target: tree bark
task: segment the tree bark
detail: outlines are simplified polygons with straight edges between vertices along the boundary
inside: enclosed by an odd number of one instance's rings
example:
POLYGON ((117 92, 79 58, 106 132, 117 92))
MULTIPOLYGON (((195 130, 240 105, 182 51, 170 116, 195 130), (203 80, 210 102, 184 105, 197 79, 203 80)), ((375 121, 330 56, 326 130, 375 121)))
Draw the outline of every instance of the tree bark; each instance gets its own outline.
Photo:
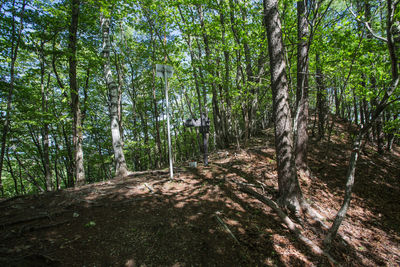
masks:
POLYGON ((264 0, 264 15, 266 19, 266 27, 268 42, 268 46, 270 62, 271 83, 273 98, 273 106, 275 121, 275 143, 278 171, 279 201, 280 205, 289 209, 297 213, 301 210, 302 194, 298 180, 296 170, 293 154, 293 146, 292 123, 291 114, 288 97, 288 84, 286 74, 286 65, 284 55, 284 50, 281 25, 278 9, 278 4, 277 0, 264 0))
POLYGON ((73 117, 73 138, 74 150, 75 170, 74 168, 75 176, 75 186, 79 186, 84 184, 85 182, 84 157, 83 152, 83 135, 81 117, 81 113, 79 97, 79 90, 77 82, 77 60, 76 56, 77 46, 77 35, 79 14, 79 10, 80 0, 71 0, 71 23, 69 29, 69 41, 68 45, 69 51, 69 78, 70 88, 71 102, 71 106, 73 117))
POLYGON ((302 0, 297 2, 297 22, 298 31, 297 58, 297 85, 296 98, 297 110, 296 123, 297 125, 295 143, 295 161, 298 170, 303 173, 308 173, 307 155, 308 137, 307 129, 309 105, 308 90, 308 53, 309 49, 308 38, 309 34, 306 9, 306 1, 302 0))
POLYGON ((126 176, 130 173, 127 168, 124 154, 123 149, 118 117, 118 87, 113 78, 110 63, 110 57, 111 45, 109 33, 110 29, 110 20, 101 13, 100 24, 101 22, 102 36, 103 41, 102 48, 103 48, 102 55, 104 59, 104 63, 103 67, 105 80, 109 91, 110 105, 110 116, 111 126, 112 142, 113 146, 116 169, 116 176, 126 176))

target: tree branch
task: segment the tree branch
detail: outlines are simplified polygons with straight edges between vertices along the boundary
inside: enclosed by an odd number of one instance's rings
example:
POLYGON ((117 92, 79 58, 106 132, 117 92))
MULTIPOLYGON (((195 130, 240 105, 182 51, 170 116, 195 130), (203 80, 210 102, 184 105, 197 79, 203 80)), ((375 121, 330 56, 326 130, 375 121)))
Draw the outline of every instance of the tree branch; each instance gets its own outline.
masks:
POLYGON ((369 22, 363 21, 359 19, 352 9, 352 5, 348 8, 351 13, 356 20, 357 21, 365 25, 365 26, 371 34, 374 37, 379 40, 386 42, 388 42, 388 40, 387 39, 376 34, 373 30, 369 24, 369 22))

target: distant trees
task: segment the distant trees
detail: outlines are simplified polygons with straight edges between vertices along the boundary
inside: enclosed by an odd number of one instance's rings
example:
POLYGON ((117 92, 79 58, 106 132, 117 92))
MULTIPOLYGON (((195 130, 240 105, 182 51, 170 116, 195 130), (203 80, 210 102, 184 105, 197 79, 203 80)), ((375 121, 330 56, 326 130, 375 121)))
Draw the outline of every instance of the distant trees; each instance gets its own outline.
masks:
POLYGON ((107 8, 101 7, 103 2, 70 0, 36 2, 26 9, 23 0, 1 2, 0 46, 4 52, 0 57, 1 154, 0 173, 5 195, 51 190, 112 178, 115 174, 124 176, 127 170, 142 170, 166 166, 168 158, 164 96, 161 80, 155 77, 154 64, 167 62, 173 66, 176 74, 170 81, 172 145, 176 161, 199 158, 203 142, 208 138, 210 150, 232 146, 245 147, 251 137, 261 133, 275 121, 277 158, 281 205, 299 210, 301 206, 301 191, 295 169, 307 170, 307 140, 328 140, 336 131, 335 120, 340 118, 360 125, 371 125, 365 133, 366 139, 382 153, 387 153, 398 140, 399 118, 398 85, 388 81, 396 81, 396 64, 386 64, 398 51, 398 2, 363 1, 313 1, 266 1, 262 4, 246 0, 197 2, 185 1, 108 1, 107 8), (183 127, 182 122, 189 117, 199 118, 204 111, 211 122, 210 134, 205 136, 196 129, 183 127), (373 117, 389 87, 394 89, 377 121, 373 117), (307 136, 311 125, 315 135, 307 136), (102 28, 98 18, 102 12, 103 18, 102 28), (392 36, 387 38, 387 28, 392 36), (272 16, 262 16, 266 12, 272 16))
POLYGON ((9 73, 9 77, 8 90, 6 97, 7 101, 6 102, 5 116, 2 119, 3 123, 1 143, 0 158, 0 190, 3 197, 4 195, 4 189, 2 181, 2 174, 4 161, 4 157, 6 150, 6 146, 7 138, 10 128, 10 121, 12 109, 12 105, 15 83, 15 69, 16 61, 18 56, 18 52, 21 42, 22 36, 22 32, 24 25, 24 17, 26 4, 26 0, 23 0, 20 7, 19 14, 15 13, 18 11, 17 2, 14 0, 10 6, 11 20, 11 25, 9 25, 11 29, 10 33, 5 33, 10 41, 11 43, 4 45, 10 49, 8 58, 10 62, 9 73))

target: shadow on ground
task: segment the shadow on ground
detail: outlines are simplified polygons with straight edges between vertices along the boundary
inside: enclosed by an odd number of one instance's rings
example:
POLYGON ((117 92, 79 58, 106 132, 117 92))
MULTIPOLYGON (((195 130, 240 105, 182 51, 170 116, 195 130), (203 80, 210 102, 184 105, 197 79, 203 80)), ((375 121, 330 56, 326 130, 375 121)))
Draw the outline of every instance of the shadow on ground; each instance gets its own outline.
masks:
MULTIPOLYGON (((277 198, 277 178, 274 151, 270 146, 272 140, 254 139, 251 147, 240 151, 228 150, 215 155, 211 159, 212 164, 206 168, 201 166, 197 169, 182 169, 177 172, 177 179, 171 181, 164 175, 146 175, 115 179, 74 189, 69 189, 41 195, 18 197, 0 202, 0 266, 313 266, 329 266, 327 259, 315 255, 305 246, 296 240, 268 207, 238 190, 237 183, 246 183, 255 185, 254 189, 273 199, 277 198)), ((398 226, 400 158, 398 152, 383 159, 374 155, 361 158, 356 177, 355 196, 348 216, 340 230, 342 237, 338 238, 331 253, 342 265, 362 266, 395 265, 400 263, 399 244, 400 239, 398 226)), ((311 142, 310 167, 315 177, 312 181, 301 180, 306 199, 316 207, 320 207, 330 222, 339 206, 342 198, 349 145, 338 142, 333 145, 311 142)), ((320 245, 324 231, 315 226, 308 225, 304 229, 305 234, 320 245)))

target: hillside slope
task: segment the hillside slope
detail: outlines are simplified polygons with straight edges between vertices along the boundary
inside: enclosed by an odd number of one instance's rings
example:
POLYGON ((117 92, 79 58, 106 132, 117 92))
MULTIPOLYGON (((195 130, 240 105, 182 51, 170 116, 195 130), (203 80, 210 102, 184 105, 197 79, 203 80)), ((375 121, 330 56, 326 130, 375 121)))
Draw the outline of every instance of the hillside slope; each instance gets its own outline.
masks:
MULTIPOLYGON (((277 178, 272 137, 272 131, 266 131, 263 136, 253 139, 249 147, 240 151, 226 150, 212 154, 209 167, 200 166, 196 169, 179 168, 174 181, 170 181, 167 174, 157 173, 133 176, 35 196, 26 196, 0 201, 0 266, 6 266, 257 266, 297 266, 330 265, 326 258, 314 255, 289 232, 270 208, 238 190, 238 183, 254 184, 253 189, 271 198, 277 197, 277 178)), ((358 164, 352 204, 347 217, 339 231, 344 238, 336 238, 331 254, 342 265, 361 266, 398 266, 400 262, 400 151, 397 146, 391 154, 379 155, 368 145, 358 164)), ((344 130, 347 126, 340 123, 337 135, 333 136, 331 143, 310 141, 309 163, 313 178, 301 178, 301 183, 306 199, 323 214, 327 217, 327 223, 331 222, 342 200, 346 167, 351 147, 349 137, 344 130)), ((325 234, 315 225, 304 229, 305 234, 317 244, 325 234)))

